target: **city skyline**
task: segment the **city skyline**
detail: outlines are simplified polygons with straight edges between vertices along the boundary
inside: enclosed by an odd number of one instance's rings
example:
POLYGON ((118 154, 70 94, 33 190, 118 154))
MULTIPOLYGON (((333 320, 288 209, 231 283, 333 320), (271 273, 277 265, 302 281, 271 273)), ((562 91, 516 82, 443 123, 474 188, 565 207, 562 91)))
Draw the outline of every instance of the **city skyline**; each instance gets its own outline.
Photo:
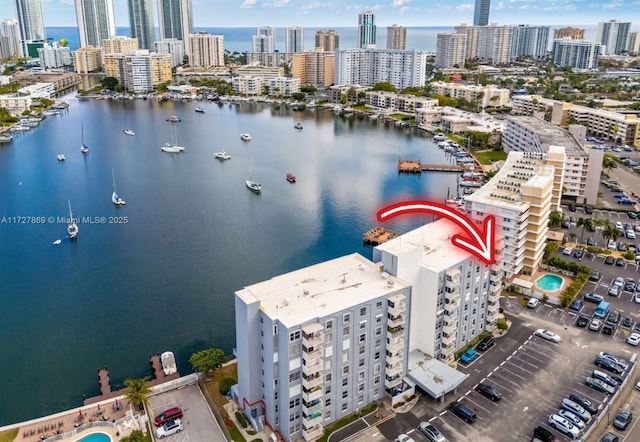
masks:
MULTIPOLYGON (((229 27, 255 27, 265 25, 280 27, 289 26, 349 27, 357 25, 358 15, 365 10, 371 10, 376 16, 376 25, 383 26, 398 24, 408 27, 423 26, 454 26, 462 23, 473 24, 475 0, 456 0, 447 4, 426 5, 415 0, 385 0, 373 5, 355 5, 342 0, 306 2, 295 2, 291 0, 219 0, 215 2, 194 1, 194 27, 224 26, 229 27)), ((639 0, 624 0, 613 3, 596 3, 579 0, 569 0, 560 4, 553 0, 534 2, 522 0, 492 2, 489 22, 503 24, 533 24, 558 25, 571 23, 577 25, 595 24, 601 21, 620 19, 632 22, 632 26, 640 22, 639 0)), ((74 2, 67 0, 48 0, 42 2, 43 17, 45 26, 75 26, 74 2)), ((126 28, 129 24, 127 0, 113 0, 117 26, 126 28)), ((1 19, 16 18, 15 0, 0 0, 1 19)), ((158 24, 157 1, 153 1, 154 19, 158 24)))

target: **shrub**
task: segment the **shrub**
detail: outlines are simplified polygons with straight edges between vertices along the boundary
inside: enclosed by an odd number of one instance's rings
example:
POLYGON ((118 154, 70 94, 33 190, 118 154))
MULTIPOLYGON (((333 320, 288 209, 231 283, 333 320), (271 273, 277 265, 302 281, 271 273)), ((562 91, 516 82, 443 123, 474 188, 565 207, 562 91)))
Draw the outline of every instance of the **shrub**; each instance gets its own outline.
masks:
POLYGON ((226 396, 230 390, 232 386, 236 384, 238 382, 234 379, 228 377, 221 380, 219 386, 219 390, 222 395, 226 396))
POLYGON ((623 258, 629 260, 633 261, 635 258, 635 253, 631 251, 628 251, 622 255, 623 258))
POLYGON ((238 421, 243 428, 247 428, 248 424, 248 423, 245 417, 240 411, 236 411, 235 414, 235 416, 238 421))

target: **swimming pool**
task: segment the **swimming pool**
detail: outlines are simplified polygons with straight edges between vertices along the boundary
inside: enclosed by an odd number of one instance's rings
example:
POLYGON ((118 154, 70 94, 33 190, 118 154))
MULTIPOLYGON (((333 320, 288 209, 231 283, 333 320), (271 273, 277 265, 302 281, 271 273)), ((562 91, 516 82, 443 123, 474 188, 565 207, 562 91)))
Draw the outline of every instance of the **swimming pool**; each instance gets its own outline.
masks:
POLYGON ((561 288, 563 282, 563 278, 557 275, 550 274, 546 274, 536 280, 536 286, 541 289, 545 291, 556 291, 561 288))
POLYGON ((87 435, 75 441, 76 442, 113 442, 113 440, 108 434, 100 432, 96 432, 87 435))

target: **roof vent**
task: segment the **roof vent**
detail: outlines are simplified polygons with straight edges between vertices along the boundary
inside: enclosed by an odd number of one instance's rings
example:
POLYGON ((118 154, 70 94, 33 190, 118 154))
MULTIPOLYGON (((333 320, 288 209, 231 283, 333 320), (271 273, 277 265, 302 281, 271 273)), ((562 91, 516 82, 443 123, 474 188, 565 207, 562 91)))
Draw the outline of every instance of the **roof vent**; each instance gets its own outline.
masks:
POLYGON ((387 279, 387 286, 391 288, 392 287, 394 286, 394 281, 390 279, 387 279))

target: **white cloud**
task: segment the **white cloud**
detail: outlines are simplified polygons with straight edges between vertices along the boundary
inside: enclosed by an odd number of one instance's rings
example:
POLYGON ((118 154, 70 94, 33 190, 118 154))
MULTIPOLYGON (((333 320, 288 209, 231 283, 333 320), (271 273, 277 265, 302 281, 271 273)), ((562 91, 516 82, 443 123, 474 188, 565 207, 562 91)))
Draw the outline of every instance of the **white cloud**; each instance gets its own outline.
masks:
MULTIPOLYGON (((407 5, 413 0, 393 0, 393 6, 402 6, 407 5)), ((404 9, 406 8, 401 8, 404 9)))
POLYGON ((257 0, 244 0, 241 5, 241 8, 251 8, 256 6, 257 4, 257 0))
POLYGON ((282 7, 287 6, 290 2, 290 0, 275 0, 275 1, 268 3, 266 3, 262 6, 266 8, 273 7, 282 7))
POLYGON ((462 5, 458 5, 455 9, 458 11, 473 11, 475 7, 474 4, 460 4, 462 5))

